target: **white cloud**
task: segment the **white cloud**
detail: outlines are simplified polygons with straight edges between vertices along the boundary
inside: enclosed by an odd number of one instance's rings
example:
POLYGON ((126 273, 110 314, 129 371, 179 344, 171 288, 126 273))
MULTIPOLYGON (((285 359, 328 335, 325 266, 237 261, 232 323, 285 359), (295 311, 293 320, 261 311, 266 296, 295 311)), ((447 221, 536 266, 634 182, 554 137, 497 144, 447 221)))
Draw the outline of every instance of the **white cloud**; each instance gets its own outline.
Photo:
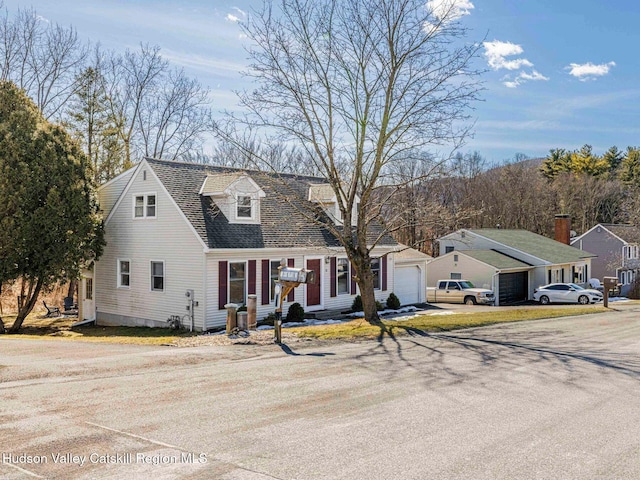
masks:
POLYGON ((572 63, 565 69, 569 69, 569 74, 577 78, 581 81, 593 80, 597 77, 607 75, 612 67, 616 65, 614 61, 611 62, 597 65, 590 62, 583 64, 572 63))
MULTIPOLYGON (((468 0, 428 0, 426 4, 427 9, 437 22, 445 24, 456 20, 471 13, 471 10, 475 8, 472 2, 468 0)), ((428 23, 424 26, 426 30, 430 30, 438 26, 433 23, 428 23)))
POLYGON ((499 70, 503 69, 511 71, 521 70, 526 67, 532 68, 530 72, 520 71, 515 77, 508 75, 503 78, 503 85, 509 88, 515 88, 528 81, 546 81, 550 79, 533 68, 534 64, 525 58, 519 58, 507 59, 510 57, 522 55, 524 51, 520 45, 509 42, 495 40, 491 42, 484 42, 483 46, 485 50, 484 54, 490 67, 494 70, 499 70))
POLYGON ((509 88, 516 88, 527 81, 547 81, 550 79, 541 74, 534 69, 530 73, 526 72, 521 72, 514 78, 507 76, 503 79, 503 85, 509 88))
POLYGON ((524 80, 539 81, 548 81, 549 79, 550 78, 544 76, 534 69, 530 72, 532 73, 522 72, 519 74, 519 78, 524 80))
POLYGON ((44 17, 40 15, 36 15, 36 19, 41 22, 48 23, 50 23, 50 20, 45 17, 44 17))
POLYGON ((245 18, 246 16, 246 12, 237 7, 232 7, 232 11, 233 9, 235 13, 230 13, 226 15, 225 19, 228 21, 235 23, 239 22, 240 20, 245 18))
POLYGON ((525 58, 507 60, 506 57, 510 57, 516 55, 520 55, 524 52, 521 46, 510 42, 504 42, 495 40, 492 42, 484 42, 485 53, 484 53, 490 67, 495 70, 503 69, 512 70, 516 70, 526 66, 532 68, 533 64, 525 58))

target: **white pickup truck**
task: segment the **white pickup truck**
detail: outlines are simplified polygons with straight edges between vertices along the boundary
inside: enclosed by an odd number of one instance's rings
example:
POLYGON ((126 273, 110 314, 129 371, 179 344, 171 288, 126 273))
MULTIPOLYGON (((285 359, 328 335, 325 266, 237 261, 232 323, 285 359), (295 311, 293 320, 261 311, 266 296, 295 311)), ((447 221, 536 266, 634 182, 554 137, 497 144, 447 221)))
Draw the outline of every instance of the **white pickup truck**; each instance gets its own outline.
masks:
POLYGON ((438 280, 437 287, 427 287, 427 302, 434 303, 463 303, 468 305, 483 304, 493 305, 495 301, 495 296, 492 290, 477 288, 468 280, 452 280, 438 280))

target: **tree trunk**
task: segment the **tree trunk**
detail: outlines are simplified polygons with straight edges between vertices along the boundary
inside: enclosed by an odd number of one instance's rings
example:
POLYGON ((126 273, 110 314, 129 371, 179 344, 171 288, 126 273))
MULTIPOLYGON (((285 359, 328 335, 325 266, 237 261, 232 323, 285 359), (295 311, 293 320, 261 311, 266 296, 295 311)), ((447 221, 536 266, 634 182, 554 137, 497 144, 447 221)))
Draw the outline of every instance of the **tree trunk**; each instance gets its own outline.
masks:
POLYGON ((362 298, 363 311, 365 318, 369 323, 377 325, 381 324, 380 318, 377 312, 377 310, 373 280, 373 276, 370 265, 370 258, 364 258, 362 259, 357 259, 354 263, 356 266, 357 273, 356 280, 360 290, 361 300, 362 298))
POLYGON ((38 278, 36 285, 33 290, 30 298, 25 302, 23 301, 22 305, 19 310, 18 315, 15 320, 13 324, 9 330, 10 333, 17 333, 20 329, 24 320, 32 310, 36 303, 43 284, 42 280, 38 278))
POLYGON ((77 278, 76 280, 75 278, 70 280, 67 295, 67 297, 71 297, 73 300, 75 297, 75 295, 77 287, 77 278))

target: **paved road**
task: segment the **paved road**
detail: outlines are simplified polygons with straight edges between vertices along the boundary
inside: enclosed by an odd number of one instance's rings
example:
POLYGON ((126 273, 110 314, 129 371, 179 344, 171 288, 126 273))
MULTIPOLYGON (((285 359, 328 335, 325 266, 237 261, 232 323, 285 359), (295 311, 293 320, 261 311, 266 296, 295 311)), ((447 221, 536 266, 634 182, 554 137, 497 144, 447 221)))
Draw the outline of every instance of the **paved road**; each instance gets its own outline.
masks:
POLYGON ((45 478, 75 479, 116 478, 257 480, 262 479, 623 479, 640 478, 640 306, 627 305, 612 313, 496 326, 434 335, 420 335, 378 342, 311 344, 294 351, 273 346, 202 347, 186 349, 46 341, 0 339, 0 479, 45 478))

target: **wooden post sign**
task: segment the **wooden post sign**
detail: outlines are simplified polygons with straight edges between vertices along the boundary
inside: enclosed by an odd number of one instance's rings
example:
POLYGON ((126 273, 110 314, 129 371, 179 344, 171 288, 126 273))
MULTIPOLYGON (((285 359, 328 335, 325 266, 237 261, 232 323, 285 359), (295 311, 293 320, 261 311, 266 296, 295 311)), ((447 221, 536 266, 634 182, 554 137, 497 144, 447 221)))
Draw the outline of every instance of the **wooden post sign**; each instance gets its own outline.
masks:
POLYGON ((279 344, 283 341, 281 332, 282 324, 282 315, 283 303, 290 292, 301 284, 315 282, 315 272, 301 268, 288 267, 285 259, 282 259, 281 264, 278 268, 279 273, 275 288, 275 303, 276 307, 275 314, 276 318, 274 324, 274 341, 279 344))

